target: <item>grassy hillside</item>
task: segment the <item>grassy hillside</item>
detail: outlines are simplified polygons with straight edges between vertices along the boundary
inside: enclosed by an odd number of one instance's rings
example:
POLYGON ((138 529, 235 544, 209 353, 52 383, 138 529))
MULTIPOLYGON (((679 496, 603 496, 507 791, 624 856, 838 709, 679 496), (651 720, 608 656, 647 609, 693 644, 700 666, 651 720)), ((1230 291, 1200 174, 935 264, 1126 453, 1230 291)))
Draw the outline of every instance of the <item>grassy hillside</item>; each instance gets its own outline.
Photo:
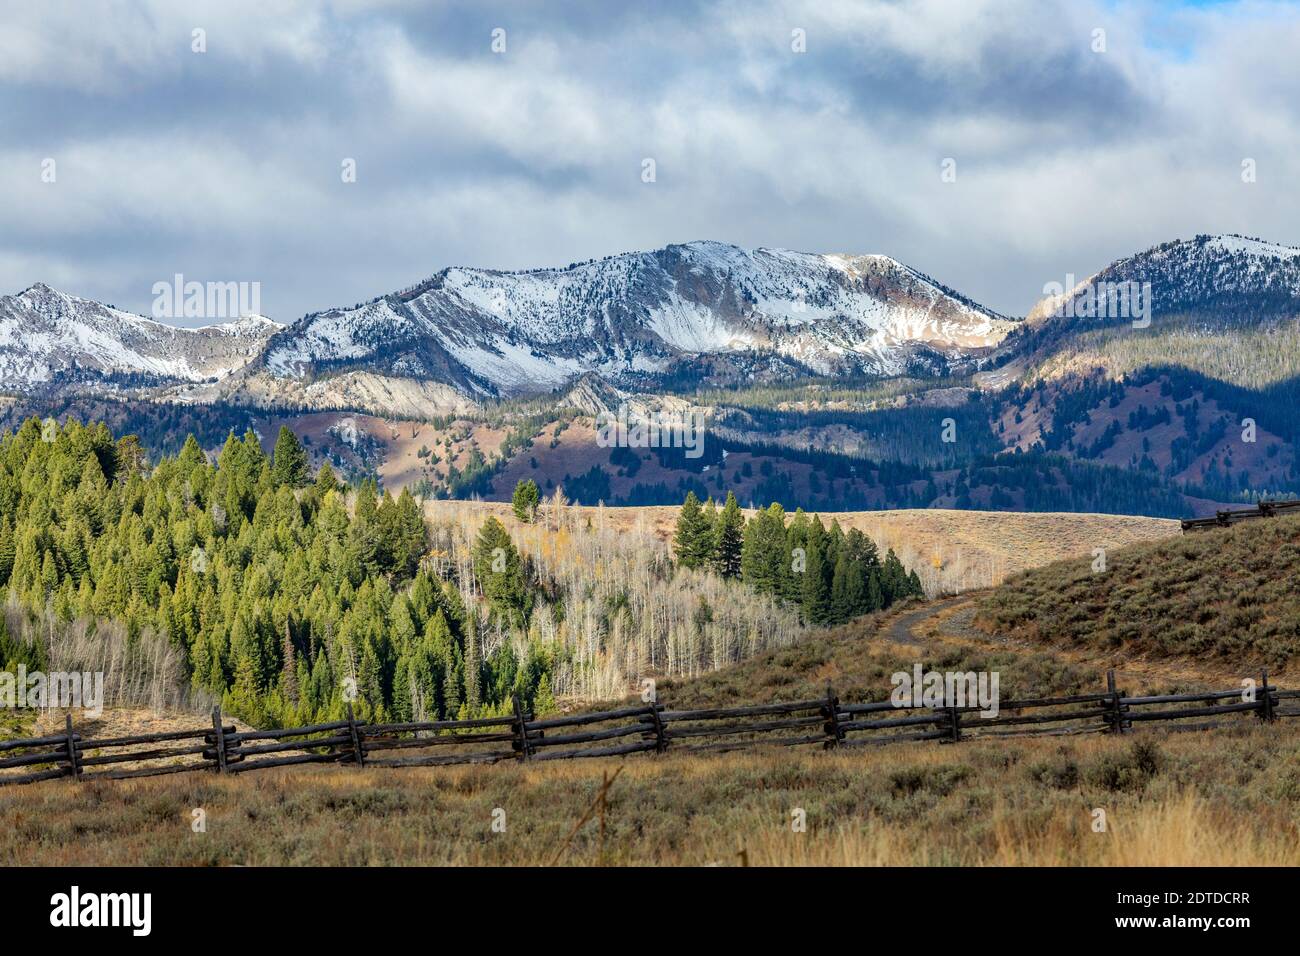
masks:
POLYGON ((1283 672, 1300 651, 1300 595, 1294 584, 1300 568, 1300 517, 1256 521, 1107 552, 1105 571, 1093 571, 1093 558, 1066 560, 1018 575, 981 600, 977 624, 984 629, 1014 638, 1116 650, 1128 655, 1189 655, 1237 664, 1245 674, 1261 667, 1283 672))
POLYGON ((662 680, 657 684, 658 699, 673 708, 715 707, 765 703, 777 700, 808 700, 824 696, 828 681, 843 701, 882 701, 890 698, 892 674, 909 670, 919 661, 924 670, 999 672, 1001 696, 1008 699, 1047 695, 1067 695, 1094 692, 1105 683, 1101 668, 1068 662, 1050 653, 1007 649, 989 651, 942 643, 921 648, 890 642, 884 634, 898 616, 887 613, 867 617, 841 627, 817 632, 792 647, 771 650, 728 667, 691 678, 662 680))

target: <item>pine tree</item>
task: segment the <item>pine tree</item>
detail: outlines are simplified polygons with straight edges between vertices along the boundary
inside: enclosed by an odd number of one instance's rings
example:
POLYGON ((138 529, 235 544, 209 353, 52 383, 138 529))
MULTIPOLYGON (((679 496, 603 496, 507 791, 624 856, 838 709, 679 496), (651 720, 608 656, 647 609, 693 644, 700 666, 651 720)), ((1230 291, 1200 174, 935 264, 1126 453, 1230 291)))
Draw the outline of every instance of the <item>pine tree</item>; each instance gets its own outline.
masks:
POLYGON ((885 605, 879 569, 871 568, 868 573, 865 606, 865 611, 870 612, 882 609, 885 605))
POLYGON ((509 624, 523 625, 531 608, 531 598, 524 577, 521 558, 504 526, 494 517, 489 517, 484 523, 475 544, 473 559, 475 576, 494 614, 503 617, 509 624))
POLYGON ((797 604, 802 603, 802 575, 799 569, 807 560, 807 547, 811 524, 808 516, 802 508, 797 508, 785 530, 786 542, 786 553, 784 565, 788 572, 777 595, 787 602, 797 604))
POLYGON ((693 490, 689 491, 679 514, 674 539, 674 552, 679 565, 688 568, 697 568, 705 566, 713 551, 709 523, 693 490))
POLYGON ((735 578, 741 573, 741 554, 743 542, 744 518, 734 494, 728 491, 725 504, 719 516, 714 541, 713 567, 716 573, 725 578, 735 578))
POLYGON ((465 640, 464 678, 465 690, 465 702, 472 714, 477 715, 481 703, 480 698, 481 660, 478 639, 475 629, 471 624, 467 629, 465 640))
POLYGON ((0 518, 0 587, 4 586, 8 581, 14 566, 16 551, 14 529, 7 514, 0 518))
POLYGON ((906 571, 891 547, 887 553, 881 569, 881 587, 886 607, 910 594, 911 590, 906 571))
POLYGON ((299 704, 300 694, 297 672, 297 657, 288 618, 286 618, 284 625, 281 652, 282 663, 280 684, 282 693, 286 701, 295 707, 299 704))
POLYGON ((176 461, 178 471, 184 475, 188 475, 197 466, 207 464, 206 456, 194 435, 190 433, 187 437, 179 454, 176 461))
POLYGON ((417 694, 414 664, 407 652, 403 652, 398 658, 394 673, 392 689, 392 713, 395 720, 401 722, 415 720, 414 698, 417 694))
POLYGON ((704 556, 701 566, 706 567, 710 566, 716 554, 717 548, 717 539, 720 517, 718 509, 713 497, 709 496, 705 502, 702 511, 707 528, 707 550, 704 556))
POLYGON ((784 511, 780 504, 774 503, 767 508, 760 510, 746 523, 742 547, 741 564, 743 581, 758 592, 780 596, 786 593, 791 572, 785 526, 784 511))
POLYGON ((517 519, 525 523, 532 523, 535 519, 540 500, 540 492, 536 483, 531 479, 518 481, 512 497, 512 508, 517 519))
POLYGON ((445 676, 443 684, 442 707, 440 719, 456 719, 460 712, 462 704, 462 699, 460 677, 460 668, 456 666, 448 666, 445 671, 445 676))
MULTIPOLYGON (((824 535, 815 532, 809 535, 805 546, 806 550, 805 568, 802 576, 796 575, 801 585, 801 598, 804 620, 811 624, 824 624, 829 620, 831 611, 830 600, 830 591, 827 585, 822 552, 824 535)), ((811 526, 820 532, 821 527, 818 521, 811 526)))
POLYGON ((831 592, 831 620, 835 623, 845 623, 865 611, 867 602, 867 586, 864 576, 862 563, 851 558, 846 550, 842 550, 834 570, 831 592))
POLYGON ((909 587, 908 592, 909 596, 914 596, 924 598, 925 593, 917 572, 914 570, 908 574, 908 579, 909 587))
POLYGON ((339 485, 335 474, 328 462, 322 464, 319 470, 315 484, 319 497, 323 500, 326 494, 337 489, 339 485))
POLYGON ((308 456, 294 433, 287 426, 281 425, 273 453, 272 481, 277 485, 287 485, 291 487, 301 487, 309 481, 309 465, 308 456))

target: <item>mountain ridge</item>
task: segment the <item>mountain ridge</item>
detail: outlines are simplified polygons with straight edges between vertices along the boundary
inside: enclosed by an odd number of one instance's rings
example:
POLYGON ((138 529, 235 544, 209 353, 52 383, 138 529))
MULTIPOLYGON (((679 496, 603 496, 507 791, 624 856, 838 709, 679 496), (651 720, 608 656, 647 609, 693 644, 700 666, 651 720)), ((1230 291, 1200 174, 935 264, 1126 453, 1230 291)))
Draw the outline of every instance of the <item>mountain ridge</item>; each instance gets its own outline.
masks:
POLYGON ((407 289, 353 307, 311 313, 275 337, 266 350, 264 365, 273 375, 303 377, 365 362, 404 377, 431 376, 484 396, 555 389, 592 370, 625 385, 645 384, 688 357, 726 356, 753 371, 765 361, 794 371, 899 373, 907 366, 910 350, 953 358, 998 344, 1013 323, 889 257, 814 254, 770 249, 746 250, 723 243, 701 241, 551 268, 511 271, 449 267, 407 289))
POLYGON ((592 374, 629 393, 778 382, 811 376, 940 377, 992 369, 1069 369, 1093 361, 1099 334, 1130 349, 1139 340, 1117 323, 1083 321, 1065 308, 1097 284, 1150 282, 1155 320, 1182 322, 1180 328, 1267 327, 1272 320, 1300 316, 1300 249, 1233 234, 1169 241, 1112 262, 1058 296, 1044 297, 1023 320, 1003 316, 891 257, 877 254, 811 253, 700 240, 551 267, 504 271, 451 265, 404 289, 349 307, 311 312, 286 326, 255 316, 187 330, 36 284, 16 295, 0 296, 0 388, 21 393, 99 389, 175 401, 359 409, 407 416, 447 412, 492 399, 559 393, 592 374))
POLYGON ((0 296, 0 386, 23 392, 46 386, 71 385, 127 379, 163 383, 220 380, 256 358, 268 337, 282 326, 263 316, 244 316, 231 321, 194 328, 179 327, 56 290, 39 281, 16 295, 0 296))

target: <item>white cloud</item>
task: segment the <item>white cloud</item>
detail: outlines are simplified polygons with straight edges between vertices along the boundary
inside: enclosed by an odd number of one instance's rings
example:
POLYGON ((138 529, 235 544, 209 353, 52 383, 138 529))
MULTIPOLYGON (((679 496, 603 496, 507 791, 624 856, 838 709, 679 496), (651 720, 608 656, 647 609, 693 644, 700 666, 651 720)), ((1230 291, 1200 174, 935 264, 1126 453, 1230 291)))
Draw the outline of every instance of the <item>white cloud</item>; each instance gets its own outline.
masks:
POLYGON ((1300 172, 1300 23, 1282 5, 1250 3, 1170 13, 1166 7, 1032 0, 882 3, 821 0, 650 8, 510 4, 495 10, 383 0, 109 4, 101 18, 61 5, 8 4, 0 40, 0 112, 11 118, 0 152, 0 197, 8 222, 0 241, 0 290, 13 291, 40 279, 129 308, 147 308, 149 283, 175 270, 263 281, 263 305, 278 318, 367 298, 455 263, 521 268, 698 238, 807 249, 888 253, 1003 311, 1024 312, 1046 279, 1090 271, 1155 242, 1199 232, 1242 231, 1293 244, 1300 203, 1292 186, 1300 172), (207 28, 209 53, 200 58, 188 49, 193 26, 207 28), (39 164, 48 155, 59 161, 58 183, 40 183, 39 164), (508 53, 490 53, 490 28, 507 25, 508 53), (959 163, 957 183, 940 183, 939 162, 950 155, 959 163), (358 183, 340 183, 341 158, 358 159, 358 183), (1240 183, 1240 159, 1258 160, 1259 182, 1240 183), (807 30, 808 53, 790 51, 792 28, 807 30), (1090 51, 1092 28, 1107 29, 1107 53, 1090 51), (645 156, 659 164, 656 184, 639 180, 645 156))

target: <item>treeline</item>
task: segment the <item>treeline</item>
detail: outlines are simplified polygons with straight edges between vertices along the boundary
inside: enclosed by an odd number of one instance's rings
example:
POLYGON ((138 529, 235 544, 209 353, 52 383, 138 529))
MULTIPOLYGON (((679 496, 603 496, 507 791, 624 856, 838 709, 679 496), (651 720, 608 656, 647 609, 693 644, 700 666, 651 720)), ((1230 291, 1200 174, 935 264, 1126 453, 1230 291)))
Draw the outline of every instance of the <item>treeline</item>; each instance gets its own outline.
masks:
POLYGON ((545 654, 517 656, 511 644, 489 658, 479 652, 475 618, 458 583, 420 566, 426 551, 426 530, 420 508, 409 494, 380 496, 370 480, 350 493, 325 465, 313 481, 307 473, 307 456, 290 431, 282 428, 273 457, 265 456, 255 435, 230 436, 213 464, 192 437, 178 454, 149 467, 134 436, 115 441, 105 425, 45 427, 34 418, 0 441, 0 589, 33 615, 51 614, 57 622, 121 621, 131 634, 163 633, 183 655, 185 672, 195 688, 213 692, 231 713, 257 725, 301 723, 340 715, 348 697, 367 719, 427 719, 475 715, 500 709, 514 692, 530 700, 545 690, 545 654))
MULTIPOLYGON (((1253 419, 1261 430, 1273 433, 1294 448, 1300 446, 1300 386, 1294 377, 1257 390, 1222 381, 1186 368, 1165 365, 1149 367, 1116 379, 1094 374, 1048 393, 1049 384, 1042 380, 1031 386, 1014 386, 1003 393, 1008 402, 1026 407, 1035 404, 1052 409, 1051 423, 1033 450, 1066 453, 1085 460, 1101 457, 1125 431, 1141 433, 1160 425, 1177 424, 1183 433, 1169 447, 1169 461, 1161 468, 1152 461, 1150 443, 1144 436, 1140 458, 1135 452, 1128 468, 1185 493, 1217 500, 1245 500, 1300 492, 1300 475, 1296 458, 1264 485, 1253 479, 1250 467, 1234 467, 1231 446, 1221 459, 1217 453, 1201 475, 1191 482, 1178 478, 1220 443, 1226 434, 1237 432, 1245 418, 1253 419), (1115 419, 1100 438, 1087 445, 1074 443, 1074 429, 1091 424, 1094 411, 1116 409, 1130 390, 1155 384, 1164 403, 1158 409, 1141 406, 1124 420, 1115 419), (1219 408, 1212 415, 1210 402, 1219 408)), ((1278 446, 1270 445, 1269 458, 1276 456, 1278 446)))
POLYGON ((835 519, 828 530, 819 517, 797 510, 789 521, 781 504, 773 503, 746 520, 734 495, 729 493, 721 510, 711 498, 703 506, 694 493, 688 493, 680 511, 674 537, 674 553, 680 566, 711 569, 723 578, 738 578, 759 594, 768 594, 799 608, 804 622, 817 625, 842 623, 860 615, 888 607, 897 600, 912 596, 925 596, 917 573, 907 571, 891 548, 882 562, 873 541, 856 528, 846 534, 835 519))
POLYGON ((934 467, 951 467, 969 460, 973 456, 997 452, 1002 448, 989 423, 995 408, 979 391, 970 390, 964 402, 948 405, 909 404, 902 407, 870 410, 818 409, 785 410, 757 407, 727 410, 719 415, 719 423, 746 435, 800 434, 840 425, 850 432, 842 441, 856 443, 855 458, 934 467), (954 440, 944 441, 943 435, 949 428, 954 440))
POLYGON ((512 535, 494 517, 484 522, 469 505, 455 521, 428 526, 413 496, 380 494, 370 479, 349 490, 326 465, 312 478, 305 451, 289 429, 282 429, 272 455, 265 455, 255 435, 229 436, 213 462, 193 439, 152 466, 135 436, 116 439, 104 424, 54 426, 32 419, 0 439, 0 596, 26 618, 20 627, 0 623, 0 665, 41 663, 55 633, 81 634, 80 644, 123 633, 126 643, 164 640, 177 652, 178 668, 197 696, 212 695, 233 715, 259 726, 304 724, 339 717, 349 701, 364 720, 456 719, 506 713, 514 696, 545 713, 558 695, 587 699, 625 695, 643 674, 694 675, 797 640, 803 629, 797 613, 773 598, 709 573, 675 567, 653 534, 581 525, 559 493, 546 503, 529 493, 519 506, 529 522, 512 535))
POLYGON ((985 457, 962 469, 953 486, 958 496, 953 507, 964 509, 972 508, 972 495, 987 488, 994 507, 1036 512, 1066 512, 1136 514, 1157 517, 1182 518, 1191 516, 1191 510, 1179 490, 1158 475, 1092 463, 1040 452, 985 457), (1019 500, 1008 497, 1008 491, 1014 493, 1019 500))
POLYGON ((137 436, 141 445, 152 455, 177 454, 188 436, 193 435, 205 449, 219 445, 230 431, 242 433, 250 428, 255 417, 265 413, 257 409, 225 402, 209 405, 78 397, 40 398, 18 397, 11 405, 0 404, 0 431, 16 430, 28 418, 34 416, 45 417, 101 420, 116 434, 137 436))

